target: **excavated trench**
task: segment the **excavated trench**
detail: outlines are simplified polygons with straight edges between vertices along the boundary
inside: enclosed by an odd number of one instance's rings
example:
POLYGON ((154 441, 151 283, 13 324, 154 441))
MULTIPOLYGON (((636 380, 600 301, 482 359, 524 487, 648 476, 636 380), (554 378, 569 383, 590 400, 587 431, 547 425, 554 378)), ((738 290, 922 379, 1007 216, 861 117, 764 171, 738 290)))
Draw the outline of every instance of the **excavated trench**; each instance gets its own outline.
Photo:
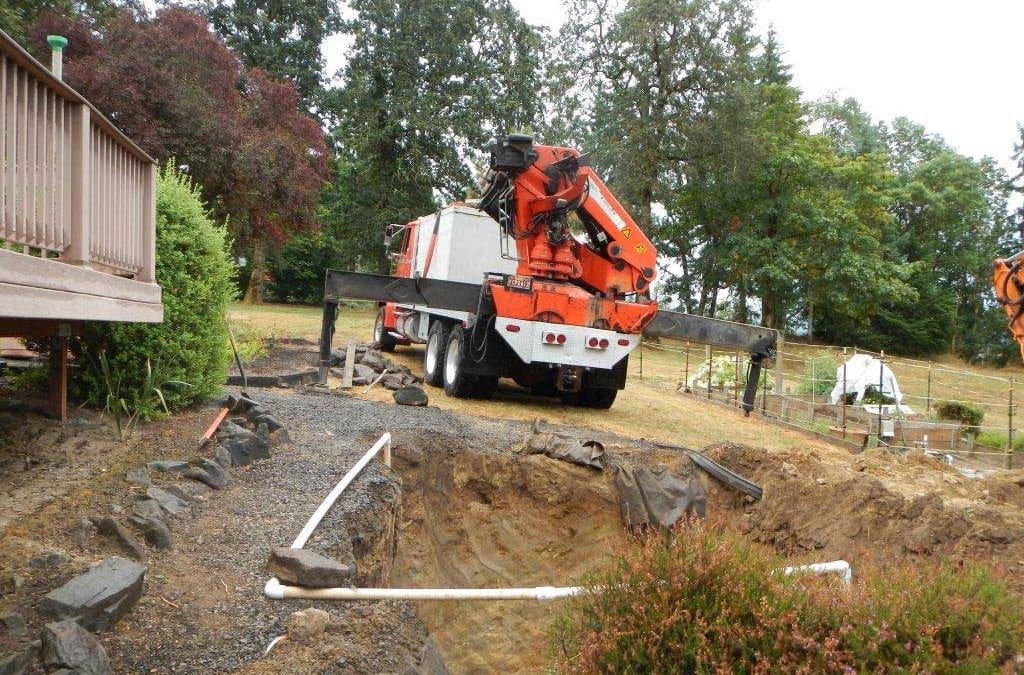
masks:
MULTIPOLYGON (((465 447, 449 436, 395 449, 393 468, 402 478, 402 512, 396 557, 390 574, 391 587, 523 587, 568 585, 605 564, 628 543, 619 517, 615 486, 609 474, 536 455, 526 456, 509 453, 485 453, 465 447)), ((452 672, 521 672, 542 670, 548 653, 546 629, 558 605, 528 600, 508 601, 438 601, 417 603, 417 611, 452 672)))

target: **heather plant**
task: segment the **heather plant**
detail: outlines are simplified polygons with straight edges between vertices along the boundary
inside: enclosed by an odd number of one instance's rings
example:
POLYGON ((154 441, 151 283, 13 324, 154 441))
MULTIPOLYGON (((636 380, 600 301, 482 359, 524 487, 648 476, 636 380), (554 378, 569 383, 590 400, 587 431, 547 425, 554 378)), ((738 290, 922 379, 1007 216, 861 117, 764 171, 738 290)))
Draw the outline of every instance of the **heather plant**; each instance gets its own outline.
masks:
POLYGON ((617 560, 610 570, 587 580, 585 593, 568 601, 552 626, 553 666, 557 672, 703 673, 722 672, 992 672, 1010 669, 1021 653, 1024 631, 1019 598, 982 568, 942 568, 928 572, 907 569, 856 581, 847 589, 835 578, 782 575, 783 561, 773 553, 736 535, 696 521, 677 529, 671 537, 653 535, 640 541, 635 549, 617 560))

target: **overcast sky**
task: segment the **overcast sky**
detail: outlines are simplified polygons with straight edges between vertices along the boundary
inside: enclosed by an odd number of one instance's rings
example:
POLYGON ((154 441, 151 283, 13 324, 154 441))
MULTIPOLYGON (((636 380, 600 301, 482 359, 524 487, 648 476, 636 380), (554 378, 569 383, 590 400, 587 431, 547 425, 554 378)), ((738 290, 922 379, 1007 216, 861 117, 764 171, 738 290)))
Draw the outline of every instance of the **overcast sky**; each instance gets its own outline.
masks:
MULTIPOLYGON (((873 117, 887 119, 905 115, 943 137, 962 153, 976 157, 992 155, 1010 171, 1015 171, 1011 158, 1013 145, 1019 138, 1015 124, 1024 121, 1024 63, 1020 55, 1020 32, 1024 24, 1024 1, 1014 0, 755 0, 757 23, 762 35, 773 25, 783 45, 794 76, 794 83, 811 99, 831 94, 856 97, 873 117)), ((564 10, 558 0, 512 0, 529 22, 557 28, 563 20, 564 10)))

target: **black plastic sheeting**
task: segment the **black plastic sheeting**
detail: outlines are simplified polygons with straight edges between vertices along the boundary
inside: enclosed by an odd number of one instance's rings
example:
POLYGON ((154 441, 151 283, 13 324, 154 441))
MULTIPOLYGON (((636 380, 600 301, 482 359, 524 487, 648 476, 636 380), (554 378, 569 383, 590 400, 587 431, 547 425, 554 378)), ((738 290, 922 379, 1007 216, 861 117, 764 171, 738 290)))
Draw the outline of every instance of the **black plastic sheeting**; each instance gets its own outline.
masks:
POLYGON ((703 486, 697 477, 681 478, 664 469, 655 472, 646 467, 618 466, 615 482, 618 492, 621 517, 628 528, 654 526, 664 529, 669 529, 684 516, 693 515, 704 518, 706 510, 706 498, 703 486))

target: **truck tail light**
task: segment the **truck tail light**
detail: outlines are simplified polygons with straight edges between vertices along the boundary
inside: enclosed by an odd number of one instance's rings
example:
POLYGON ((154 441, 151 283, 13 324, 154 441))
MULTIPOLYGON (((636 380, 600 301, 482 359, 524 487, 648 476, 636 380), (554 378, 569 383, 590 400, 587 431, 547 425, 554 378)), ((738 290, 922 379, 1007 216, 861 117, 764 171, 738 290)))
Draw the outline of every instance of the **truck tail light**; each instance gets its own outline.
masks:
POLYGON ((599 342, 599 347, 602 349, 606 349, 609 345, 609 341, 606 339, 602 338, 599 342))
POLYGON ((550 345, 564 345, 566 341, 566 335, 562 334, 558 334, 553 332, 547 332, 543 334, 543 341, 550 345))
POLYGON ((619 339, 617 342, 619 346, 626 347, 630 346, 630 342, 628 339, 622 338, 624 339, 619 339))
POLYGON ((607 348, 609 344, 608 339, 601 338, 594 336, 587 338, 586 345, 588 349, 602 350, 607 348))
POLYGON ((505 329, 508 332, 516 333, 520 331, 520 326, 515 324, 507 324, 505 329))

